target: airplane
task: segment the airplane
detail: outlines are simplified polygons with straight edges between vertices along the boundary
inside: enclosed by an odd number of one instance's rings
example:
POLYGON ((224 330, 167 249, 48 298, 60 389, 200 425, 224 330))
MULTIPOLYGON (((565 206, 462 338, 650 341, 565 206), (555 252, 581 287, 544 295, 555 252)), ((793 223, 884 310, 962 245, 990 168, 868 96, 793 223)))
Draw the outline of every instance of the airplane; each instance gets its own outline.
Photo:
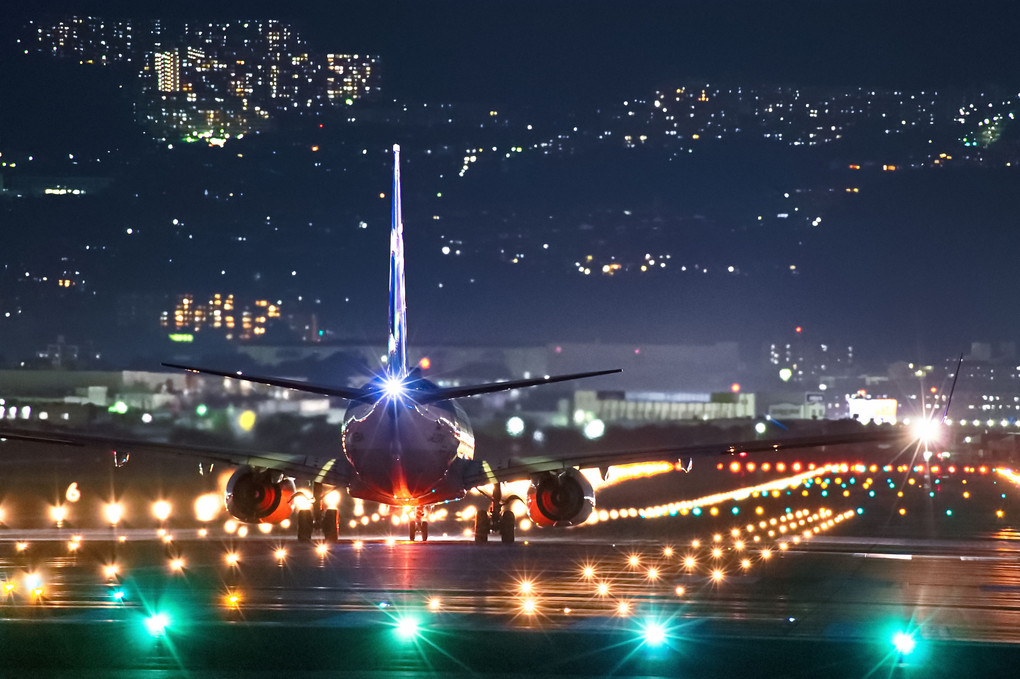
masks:
POLYGON ((811 436, 778 441, 756 440, 729 444, 691 445, 627 451, 578 452, 555 456, 495 459, 476 459, 473 433, 464 411, 454 399, 619 373, 614 369, 442 388, 408 364, 403 229, 400 184, 400 147, 393 145, 393 196, 390 234, 388 346, 384 369, 361 387, 342 387, 166 362, 165 367, 346 399, 349 403, 340 430, 341 456, 331 452, 300 456, 122 439, 100 436, 0 427, 0 439, 107 448, 114 451, 115 464, 126 462, 128 451, 185 455, 236 466, 225 487, 225 509, 242 522, 278 524, 296 514, 297 538, 307 543, 318 530, 329 543, 339 539, 339 511, 323 502, 329 488, 342 489, 355 498, 413 509, 413 519, 408 522, 408 539, 428 540, 428 508, 464 498, 472 489, 492 485, 490 507, 475 514, 474 541, 485 542, 495 533, 503 543, 514 543, 516 518, 509 505, 522 498, 502 496, 503 482, 531 480, 525 503, 531 522, 543 527, 578 525, 587 520, 595 506, 595 490, 580 470, 647 461, 678 460, 700 456, 760 452, 853 443, 902 441, 904 433, 897 429, 871 427, 839 435, 811 436), (310 492, 296 486, 297 477, 309 480, 310 492))

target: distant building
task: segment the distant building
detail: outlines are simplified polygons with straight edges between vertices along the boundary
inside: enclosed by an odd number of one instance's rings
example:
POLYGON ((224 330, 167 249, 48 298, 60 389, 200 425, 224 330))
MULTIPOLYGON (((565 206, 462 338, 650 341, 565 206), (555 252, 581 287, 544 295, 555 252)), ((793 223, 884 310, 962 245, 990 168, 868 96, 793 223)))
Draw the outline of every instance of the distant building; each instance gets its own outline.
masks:
POLYGON ((179 92, 181 89, 181 61, 177 49, 165 52, 158 52, 153 55, 154 63, 154 67, 157 79, 157 87, 160 92, 179 92))
POLYGON ((200 301, 195 295, 187 294, 179 295, 173 311, 162 311, 160 322, 161 326, 169 331, 173 339, 188 341, 186 337, 191 333, 206 332, 214 332, 222 334, 225 339, 249 340, 264 335, 271 321, 281 318, 281 302, 272 303, 263 299, 238 307, 233 294, 215 293, 205 301, 200 301))
POLYGON ((356 99, 362 97, 368 97, 379 91, 379 75, 380 61, 379 57, 363 55, 335 54, 326 54, 326 96, 331 100, 337 100, 356 99))

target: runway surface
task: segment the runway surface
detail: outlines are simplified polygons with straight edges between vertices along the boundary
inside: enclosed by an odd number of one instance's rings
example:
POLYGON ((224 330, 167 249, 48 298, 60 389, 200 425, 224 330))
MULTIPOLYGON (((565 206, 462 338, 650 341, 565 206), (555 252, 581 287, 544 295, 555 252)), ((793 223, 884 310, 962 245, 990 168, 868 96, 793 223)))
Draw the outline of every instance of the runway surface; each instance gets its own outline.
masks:
POLYGON ((0 657, 6 672, 44 672, 51 676, 278 676, 282 670, 312 676, 596 676, 820 676, 1013 676, 1020 657, 1020 537, 1011 521, 1014 486, 1001 486, 990 477, 973 477, 967 486, 975 501, 952 514, 922 492, 874 507, 822 506, 817 485, 807 494, 764 499, 753 519, 696 521, 690 516, 622 520, 589 528, 521 534, 516 544, 475 544, 462 537, 438 537, 424 543, 374 536, 327 546, 304 545, 283 537, 207 535, 181 527, 165 543, 152 527, 129 530, 0 530, 0 657), (897 635, 914 643, 909 652, 892 644, 897 635))

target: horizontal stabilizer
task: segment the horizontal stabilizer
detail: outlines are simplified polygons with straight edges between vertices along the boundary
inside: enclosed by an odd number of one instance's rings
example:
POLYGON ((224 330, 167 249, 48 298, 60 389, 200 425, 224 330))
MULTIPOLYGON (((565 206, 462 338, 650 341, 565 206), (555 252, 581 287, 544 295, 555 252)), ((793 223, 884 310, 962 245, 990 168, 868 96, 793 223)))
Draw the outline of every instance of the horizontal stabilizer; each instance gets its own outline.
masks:
MULTIPOLYGON (((411 380, 405 383, 407 397, 416 403, 424 404, 451 399, 586 378, 621 372, 620 369, 607 370, 492 383, 460 387, 437 388, 426 382, 426 388, 417 388, 419 381, 411 380)), ((245 381, 352 400, 359 400, 377 398, 386 389, 380 382, 372 382, 362 388, 351 388, 324 386, 298 380, 251 375, 238 371, 232 372, 164 362, 163 367, 173 368, 245 381)))
POLYGON ((458 387, 443 388, 415 395, 415 400, 421 403, 427 403, 515 389, 599 376, 621 372, 621 368, 606 370, 545 377, 458 387))
POLYGON ((364 388, 349 388, 318 385, 298 380, 294 380, 245 374, 240 371, 231 372, 163 362, 164 367, 180 369, 198 373, 220 376, 239 380, 330 396, 354 400, 365 397, 369 391, 364 388))

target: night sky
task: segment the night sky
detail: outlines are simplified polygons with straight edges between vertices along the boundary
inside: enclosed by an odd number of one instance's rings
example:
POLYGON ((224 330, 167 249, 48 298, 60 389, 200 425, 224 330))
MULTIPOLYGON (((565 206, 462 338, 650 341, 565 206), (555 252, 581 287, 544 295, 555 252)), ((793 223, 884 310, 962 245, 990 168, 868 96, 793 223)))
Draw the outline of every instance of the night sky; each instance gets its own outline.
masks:
MULTIPOLYGON (((846 87, 979 89, 987 84, 1014 88, 1020 80, 1020 10, 1007 2, 980 5, 912 2, 610 2, 606 0, 550 2, 379 2, 363 3, 197 2, 153 3, 140 10, 134 2, 47 2, 47 12, 207 21, 272 17, 291 22, 316 50, 380 54, 384 60, 386 96, 403 101, 447 101, 586 110, 630 97, 644 96, 685 78, 734 83, 846 87)), ((414 280, 432 276, 409 255, 411 326, 432 342, 446 328, 460 340, 505 342, 570 340, 693 342, 782 336, 782 329, 803 323, 824 338, 846 338, 873 348, 894 347, 889 359, 963 351, 971 340, 1012 340, 1020 336, 1020 323, 1007 307, 1020 279, 1012 270, 1019 217, 1015 170, 942 177, 919 187, 909 178, 871 187, 873 200, 832 213, 833 238, 812 245, 819 274, 807 285, 796 282, 736 289, 708 282, 675 288, 557 279, 542 272, 469 290, 423 293, 414 280), (465 307, 478 310, 471 319, 455 312, 465 307)), ((628 186, 628 196, 654 204, 673 192, 701 193, 715 176, 707 166, 702 185, 648 181, 610 166, 597 179, 604 195, 615 186, 628 186)), ((19 131, 10 121, 37 120, 48 112, 32 110, 28 95, 0 102, 0 143, 19 131)), ((33 74, 5 69, 0 82, 27 88, 33 74)), ((405 223, 420 221, 428 208, 405 201, 405 223)), ((384 263, 384 251, 371 258, 352 252, 339 255, 351 263, 384 263)), ((2 33, 38 12, 22 5, 2 33)), ((418 177, 412 167, 404 172, 412 201, 418 177)), ((363 325, 373 330, 380 321, 374 313, 363 325)), ((61 130, 59 112, 53 120, 54 135, 61 130)), ((350 311, 360 318, 374 305, 350 311)), ((374 303, 384 295, 381 275, 374 303)), ((51 104, 58 100, 52 93, 39 99, 51 104)), ((594 199, 579 191, 576 201, 594 199)))
MULTIPOLYGON (((46 11, 89 13, 93 15, 218 20, 254 17, 273 17, 292 22, 314 43, 324 48, 383 55, 387 68, 387 84, 395 97, 452 100, 486 98, 605 101, 605 95, 626 96, 679 76, 790 84, 860 85, 867 87, 934 87, 1017 83, 1016 63, 1020 63, 1020 8, 1009 2, 980 3, 860 0, 834 3, 826 0, 689 2, 592 0, 431 2, 392 1, 283 3, 278 1, 145 3, 145 8, 123 0, 58 0, 46 3, 46 11)), ((5 10, 23 16, 36 16, 39 9, 25 5, 5 10)))

